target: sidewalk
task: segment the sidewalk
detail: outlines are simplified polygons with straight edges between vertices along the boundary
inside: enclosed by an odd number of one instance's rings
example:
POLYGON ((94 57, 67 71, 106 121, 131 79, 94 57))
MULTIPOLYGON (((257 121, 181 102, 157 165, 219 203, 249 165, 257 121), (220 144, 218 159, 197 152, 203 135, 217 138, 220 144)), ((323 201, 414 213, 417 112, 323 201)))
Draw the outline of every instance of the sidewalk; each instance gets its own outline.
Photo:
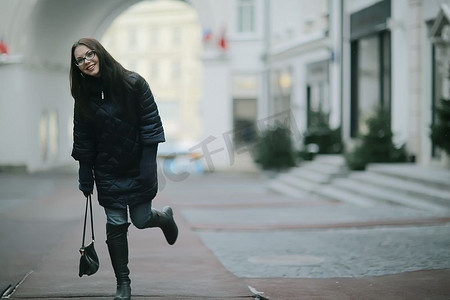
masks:
MULTIPOLYGON (((266 179, 256 174, 215 173, 208 175, 192 176, 181 182, 168 182, 153 203, 156 209, 168 204, 173 205, 180 232, 179 241, 173 246, 167 245, 161 232, 157 229, 139 230, 134 227, 130 229, 130 264, 133 294, 133 299, 253 299, 249 285, 273 300, 298 299, 450 299, 450 216, 394 206, 360 207, 324 200, 297 198, 268 193, 265 187, 266 179)), ((100 271, 91 277, 77 278, 78 250, 81 237, 81 227, 77 223, 21 284, 10 299, 111 299, 114 292, 114 280, 105 243, 103 210, 95 204, 96 247, 100 258, 100 271)), ((55 201, 56 194, 68 194, 61 206, 73 207, 75 192, 59 191, 47 200, 49 205, 55 201)))
MULTIPOLYGON (((176 219, 180 230, 179 238, 175 246, 167 245, 160 229, 139 230, 130 226, 129 240, 130 246, 130 264, 133 293, 133 299, 241 299, 250 295, 248 288, 237 278, 223 268, 211 252, 201 242, 175 208, 176 219)), ((112 299, 115 292, 115 281, 106 246, 104 228, 104 214, 101 208, 96 205, 94 209, 96 236, 95 246, 100 259, 100 269, 94 276, 78 278, 78 269, 79 250, 81 239, 81 226, 76 226, 57 247, 50 252, 39 267, 30 274, 18 288, 11 298, 16 299, 112 299)), ((169 204, 168 199, 161 199, 154 204, 158 207, 169 204)), ((65 199, 69 203, 80 199, 65 199)))

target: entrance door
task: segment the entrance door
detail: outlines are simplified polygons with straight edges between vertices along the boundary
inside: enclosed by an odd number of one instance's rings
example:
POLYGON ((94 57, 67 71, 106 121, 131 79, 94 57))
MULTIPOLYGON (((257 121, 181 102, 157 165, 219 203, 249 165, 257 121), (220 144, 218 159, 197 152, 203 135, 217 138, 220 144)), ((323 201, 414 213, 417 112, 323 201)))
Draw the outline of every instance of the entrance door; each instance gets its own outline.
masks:
POLYGON ((234 140, 235 146, 241 146, 253 142, 256 136, 257 103, 255 99, 234 99, 234 111, 233 116, 234 140))
POLYGON ((352 63, 351 86, 351 136, 355 137, 360 133, 365 133, 367 130, 365 123, 367 119, 375 110, 378 106, 382 106, 385 110, 390 111, 391 81, 390 37, 388 30, 374 35, 364 37, 352 42, 352 55, 351 59, 352 63))

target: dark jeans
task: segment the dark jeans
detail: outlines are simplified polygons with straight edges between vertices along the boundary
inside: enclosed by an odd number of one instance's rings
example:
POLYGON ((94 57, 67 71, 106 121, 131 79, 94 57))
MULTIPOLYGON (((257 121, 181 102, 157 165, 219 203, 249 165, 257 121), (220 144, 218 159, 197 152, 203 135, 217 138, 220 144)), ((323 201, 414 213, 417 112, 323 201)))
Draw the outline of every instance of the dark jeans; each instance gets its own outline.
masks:
POLYGON ((151 212, 152 207, 152 203, 150 200, 149 202, 141 203, 133 206, 128 209, 118 209, 105 208, 106 217, 107 219, 107 223, 114 225, 120 225, 128 223, 128 210, 130 215, 131 221, 135 227, 141 229, 146 228, 150 221, 152 215, 151 212))

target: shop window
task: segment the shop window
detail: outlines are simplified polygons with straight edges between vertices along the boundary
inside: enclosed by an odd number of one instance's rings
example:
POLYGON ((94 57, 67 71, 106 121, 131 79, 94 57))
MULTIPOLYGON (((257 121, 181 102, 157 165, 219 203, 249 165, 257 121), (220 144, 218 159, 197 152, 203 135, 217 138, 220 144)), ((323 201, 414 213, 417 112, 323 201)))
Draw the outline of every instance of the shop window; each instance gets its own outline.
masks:
POLYGON ((234 120, 233 130, 234 134, 234 142, 237 146, 250 143, 254 141, 256 137, 256 130, 257 108, 257 103, 256 99, 234 99, 234 112, 233 116, 234 120))
POLYGON ((389 30, 388 21, 391 16, 391 0, 383 0, 350 15, 351 61, 351 83, 350 81, 351 102, 350 136, 355 137, 366 130, 365 125, 366 118, 375 111, 376 106, 382 106, 386 111, 390 112, 391 92, 391 38, 389 30))
MULTIPOLYGON (((432 85, 433 89, 432 90, 432 118, 431 122, 434 126, 436 122, 436 105, 440 99, 447 97, 444 94, 444 78, 442 74, 442 66, 437 56, 442 55, 437 48, 433 44, 432 51, 432 85)), ((432 157, 436 158, 440 156, 440 151, 433 142, 431 151, 432 157)))
MULTIPOLYGON (((317 118, 322 115, 329 116, 331 110, 329 100, 328 82, 325 81, 321 82, 312 83, 307 86, 307 90, 306 92, 307 96, 306 100, 307 106, 307 127, 316 126, 321 122, 317 118)), ((326 123, 329 122, 327 117, 326 123)))
POLYGON ((321 116, 327 116, 326 122, 328 125, 328 117, 331 111, 330 97, 329 92, 329 60, 324 60, 311 63, 307 65, 307 71, 306 75, 307 79, 306 100, 307 109, 306 122, 308 128, 312 126, 316 126, 323 121, 317 119, 321 116))
POLYGON ((358 134, 367 132, 365 126, 365 122, 370 115, 374 112, 376 107, 382 106, 390 112, 391 82, 391 65, 390 42, 390 36, 389 32, 385 31, 378 34, 364 37, 352 42, 351 49, 352 53, 351 60, 352 67, 351 72, 351 136, 355 138, 358 134))

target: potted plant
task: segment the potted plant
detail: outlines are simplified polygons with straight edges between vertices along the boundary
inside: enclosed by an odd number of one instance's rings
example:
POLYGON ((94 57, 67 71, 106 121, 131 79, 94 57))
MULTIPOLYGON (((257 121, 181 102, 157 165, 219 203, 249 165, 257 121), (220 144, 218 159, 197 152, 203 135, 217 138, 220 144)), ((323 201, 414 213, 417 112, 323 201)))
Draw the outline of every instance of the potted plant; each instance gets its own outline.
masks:
POLYGON ((367 133, 360 135, 356 142, 356 146, 353 150, 346 153, 345 157, 348 167, 353 170, 364 170, 369 163, 390 162, 407 162, 407 156, 404 144, 400 147, 396 147, 393 142, 393 133, 390 126, 390 114, 381 107, 376 109, 374 114, 369 118, 367 119, 366 124, 368 129, 367 133))

